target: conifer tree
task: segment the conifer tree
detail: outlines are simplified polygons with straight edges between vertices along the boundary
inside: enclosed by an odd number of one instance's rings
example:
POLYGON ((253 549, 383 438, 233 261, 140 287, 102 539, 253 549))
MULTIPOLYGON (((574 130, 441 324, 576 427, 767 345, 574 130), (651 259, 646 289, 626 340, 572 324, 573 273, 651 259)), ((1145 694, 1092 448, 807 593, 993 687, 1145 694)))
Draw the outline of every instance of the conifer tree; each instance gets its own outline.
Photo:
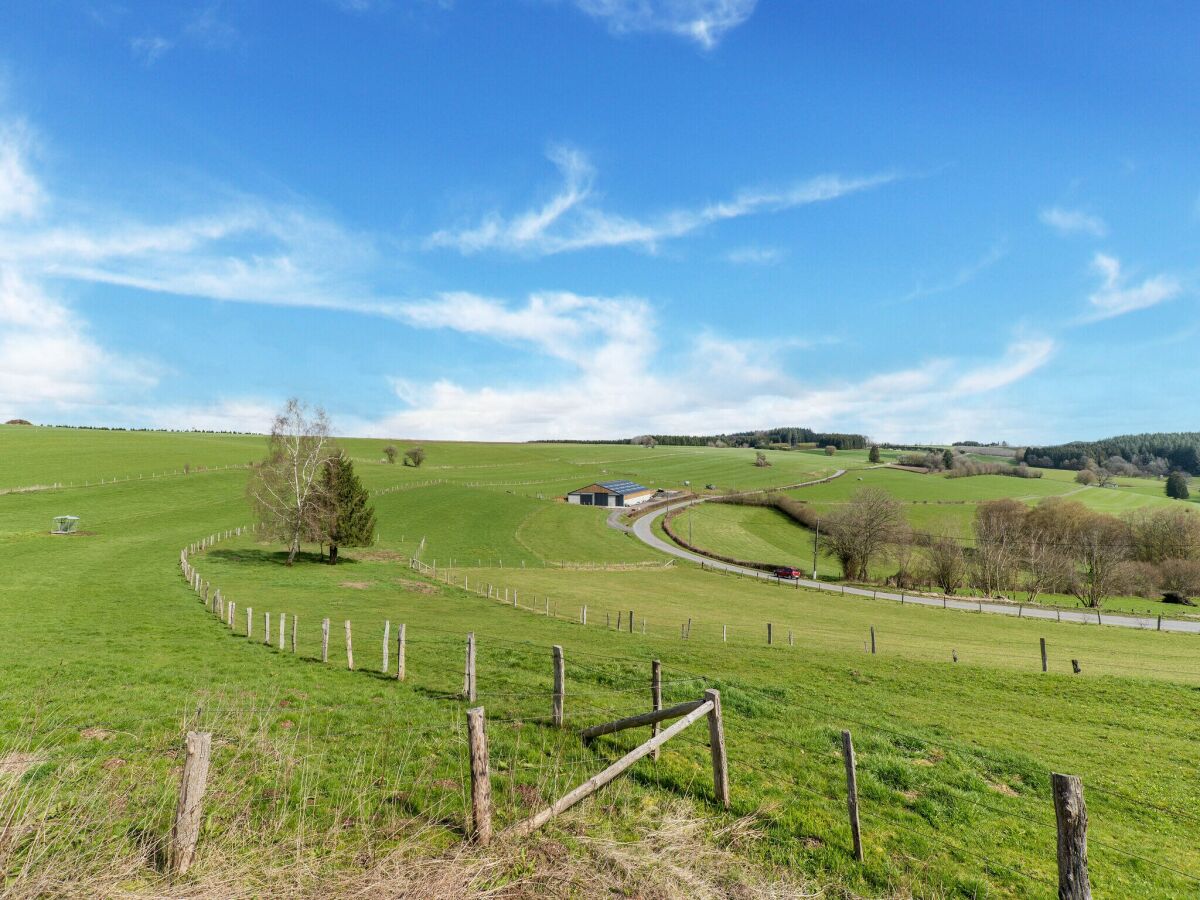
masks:
POLYGON ((375 532, 375 512, 369 501, 369 494, 354 471, 352 460, 342 452, 328 460, 323 475, 323 483, 326 500, 324 523, 324 537, 329 545, 329 565, 336 565, 339 547, 364 547, 373 543, 375 532))

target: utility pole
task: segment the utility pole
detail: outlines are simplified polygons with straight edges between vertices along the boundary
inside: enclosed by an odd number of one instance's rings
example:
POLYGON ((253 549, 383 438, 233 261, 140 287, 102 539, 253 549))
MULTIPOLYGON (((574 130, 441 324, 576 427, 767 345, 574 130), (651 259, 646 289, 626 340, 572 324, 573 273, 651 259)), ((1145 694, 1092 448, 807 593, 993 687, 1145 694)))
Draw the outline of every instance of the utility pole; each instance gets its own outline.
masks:
POLYGON ((816 526, 814 533, 813 556, 812 578, 815 582, 818 578, 818 550, 819 528, 819 517, 817 517, 816 526))

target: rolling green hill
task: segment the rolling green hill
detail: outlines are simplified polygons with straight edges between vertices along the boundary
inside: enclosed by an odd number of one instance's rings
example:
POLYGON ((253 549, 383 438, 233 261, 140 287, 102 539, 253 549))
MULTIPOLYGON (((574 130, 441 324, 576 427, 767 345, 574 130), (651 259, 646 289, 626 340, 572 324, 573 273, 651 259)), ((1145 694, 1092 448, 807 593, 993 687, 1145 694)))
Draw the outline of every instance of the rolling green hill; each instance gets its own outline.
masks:
MULTIPOLYGON (((261 454, 261 438, 0 428, 0 483, 17 486, 129 473, 132 481, 0 495, 0 611, 8 638, 0 648, 0 818, 11 824, 0 847, 6 891, 12 895, 291 895, 404 889, 423 896, 438 882, 448 896, 671 895, 683 878, 694 894, 753 896, 809 889, 831 896, 1054 897, 1054 830, 1048 772, 1082 774, 1094 833, 1090 862, 1098 896, 1187 896, 1198 877, 1190 812, 1200 800, 1191 725, 1200 713, 1195 637, 950 613, 759 584, 682 564, 618 571, 545 568, 546 561, 654 562, 653 552, 605 525, 603 511, 567 507, 548 498, 607 474, 667 485, 710 480, 721 486, 788 485, 847 463, 853 454, 778 453, 760 470, 749 451, 573 445, 425 444, 430 459, 419 471, 377 462, 384 441, 346 441, 366 485, 378 494, 379 541, 331 568, 306 554, 292 569, 281 564, 282 548, 247 536, 223 540, 191 560, 238 610, 233 630, 217 621, 178 575, 180 547, 248 520, 241 468, 137 479, 179 465, 239 464, 261 454), (647 735, 627 732, 583 747, 572 729, 648 708, 649 660, 663 660, 668 704, 720 689, 725 713, 734 809, 715 807, 702 724, 525 843, 461 851, 466 795, 462 670, 465 633, 478 639, 479 701, 487 710, 497 825, 511 824, 601 769, 647 735), (216 744, 197 865, 181 883, 169 885, 157 861, 175 802, 184 730, 212 730, 216 744), (851 858, 838 735, 852 728, 859 756, 866 862, 851 858), (551 644, 567 654, 567 729, 548 727, 551 644), (408 679, 382 674, 383 621, 407 624, 408 679), (297 653, 262 644, 263 613, 297 622, 297 653), (423 560, 455 561, 446 585, 406 565, 424 536, 423 560), (52 515, 80 514, 84 535, 48 535, 52 515), (483 584, 517 593, 518 607, 474 593, 483 584), (320 620, 332 620, 331 661, 320 662, 320 620), (346 669, 343 622, 352 621, 355 671, 346 669), (1050 673, 1040 673, 1038 638, 1050 645, 1050 673), (879 653, 863 652, 874 626, 879 653)), ((1004 487, 1029 493, 1075 489, 1069 482, 971 478, 954 481, 866 469, 799 493, 832 505, 863 478, 893 486, 908 499, 981 499, 1004 487)), ((803 550, 767 518, 747 515, 736 524, 745 541, 803 550)))

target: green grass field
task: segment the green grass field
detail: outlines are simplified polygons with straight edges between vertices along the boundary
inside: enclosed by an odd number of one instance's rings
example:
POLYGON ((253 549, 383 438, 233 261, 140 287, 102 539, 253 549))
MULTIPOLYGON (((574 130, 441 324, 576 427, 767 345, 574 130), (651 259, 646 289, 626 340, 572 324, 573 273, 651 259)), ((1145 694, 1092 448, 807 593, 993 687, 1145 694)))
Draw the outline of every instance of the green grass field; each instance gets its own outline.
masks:
MULTIPOLYGON (((236 537, 192 557, 197 568, 239 608, 232 632, 210 614, 178 575, 178 550, 197 538, 248 522, 242 469, 137 480, 173 466, 240 464, 261 453, 262 438, 0 429, 2 485, 81 481, 80 472, 134 475, 133 481, 0 496, 0 604, 9 637, 0 650, 0 809, 7 824, 0 855, 7 890, 15 896, 201 893, 265 896, 362 890, 363 880, 460 877, 447 894, 672 896, 660 861, 666 853, 703 893, 751 897, 772 884, 803 884, 828 896, 1053 897, 1055 862, 1050 770, 1083 775, 1092 827, 1090 861, 1097 896, 1153 897, 1194 895, 1200 871, 1194 849, 1199 665, 1194 637, 963 614, 771 586, 682 565, 621 571, 562 570, 547 562, 654 562, 654 552, 605 526, 603 513, 540 500, 605 476, 747 487, 789 484, 844 466, 851 454, 775 453, 770 469, 754 469, 752 451, 571 445, 425 444, 430 459, 419 471, 377 462, 384 442, 346 441, 369 488, 412 487, 378 496, 379 542, 331 568, 307 556, 288 569, 277 546, 236 537), (466 809, 461 653, 468 630, 479 640, 479 702, 487 708, 498 826, 509 825, 602 768, 645 736, 625 733, 584 748, 570 729, 647 708, 649 659, 664 661, 667 703, 695 697, 707 685, 723 692, 734 810, 713 806, 703 726, 697 726, 522 846, 458 852, 466 809), (166 886, 154 862, 170 824, 185 729, 212 729, 216 747, 198 863, 181 885, 166 886), (866 863, 851 858, 838 734, 851 728, 859 755, 866 863), (402 683, 381 674, 383 621, 408 626, 408 679, 402 683), (568 726, 548 728, 551 644, 566 649, 568 726), (298 618, 298 654, 262 643, 262 613, 298 618), (405 561, 424 537, 423 559, 449 569, 455 587, 412 572, 405 561), (462 578, 516 592, 520 609, 462 589, 462 578), (85 535, 49 536, 51 516, 80 514, 85 535), (332 619, 331 662, 319 662, 321 619, 332 619), (352 621, 356 671, 345 669, 343 621, 352 621), (604 627, 634 610, 635 634, 604 627), (1050 645, 1050 674, 1040 674, 1038 638, 1050 645), (245 636, 245 608, 254 608, 253 637, 245 636), (863 652, 874 625, 879 653, 863 652)), ((718 507, 748 514, 738 525, 746 546, 799 552, 809 546, 754 510, 718 507)), ((1008 478, 946 481, 886 471, 933 493, 1049 487, 1008 478)), ((834 503, 862 472, 799 493, 834 503)))

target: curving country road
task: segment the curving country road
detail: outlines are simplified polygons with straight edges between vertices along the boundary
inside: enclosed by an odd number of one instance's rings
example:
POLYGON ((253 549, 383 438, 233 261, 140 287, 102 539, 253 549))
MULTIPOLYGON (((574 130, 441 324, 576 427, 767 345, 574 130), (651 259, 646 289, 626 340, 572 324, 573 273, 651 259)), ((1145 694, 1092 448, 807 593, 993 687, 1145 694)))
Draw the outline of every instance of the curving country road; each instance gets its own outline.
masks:
MULTIPOLYGON (((1200 622, 1111 614, 1088 610, 1061 610, 1016 605, 983 600, 939 598, 825 583, 802 578, 793 580, 796 586, 831 592, 911 604, 1018 617, 1163 631, 1200 633, 1200 622)), ((609 522, 621 530, 630 531, 642 542, 659 551, 711 568, 774 582, 779 580, 769 573, 715 560, 690 551, 662 539, 653 530, 653 523, 669 510, 665 508, 645 515, 634 521, 632 529, 620 523, 609 522)), ((707 498, 698 498, 681 503, 676 509, 702 502, 707 498)), ((824 482, 845 473, 840 470, 824 482)))

